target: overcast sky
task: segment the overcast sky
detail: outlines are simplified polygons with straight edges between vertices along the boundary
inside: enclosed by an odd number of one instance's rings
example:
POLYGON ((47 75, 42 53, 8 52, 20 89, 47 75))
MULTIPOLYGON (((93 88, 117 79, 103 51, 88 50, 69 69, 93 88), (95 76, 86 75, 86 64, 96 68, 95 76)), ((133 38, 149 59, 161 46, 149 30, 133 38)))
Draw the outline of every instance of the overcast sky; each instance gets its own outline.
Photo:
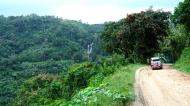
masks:
POLYGON ((4 15, 5 16, 10 16, 27 15, 33 13, 40 15, 52 15, 56 16, 61 17, 64 19, 78 20, 82 20, 82 22, 93 24, 98 23, 102 23, 106 21, 117 21, 122 18, 126 17, 126 14, 128 14, 145 10, 151 6, 153 6, 155 10, 156 9, 162 9, 166 11, 173 11, 174 9, 180 1, 184 1, 182 0, 1 0, 0 3, 0 14, 4 15))

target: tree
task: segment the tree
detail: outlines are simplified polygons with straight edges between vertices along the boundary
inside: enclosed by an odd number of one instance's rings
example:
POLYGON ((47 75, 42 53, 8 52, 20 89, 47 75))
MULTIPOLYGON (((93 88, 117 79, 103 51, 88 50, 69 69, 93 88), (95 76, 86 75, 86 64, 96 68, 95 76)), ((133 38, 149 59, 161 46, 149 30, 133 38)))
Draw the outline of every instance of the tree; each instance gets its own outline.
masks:
POLYGON ((184 27, 186 30, 184 32, 186 36, 186 41, 184 42, 188 42, 188 46, 187 44, 188 47, 190 44, 190 34, 189 36, 190 28, 190 22, 189 18, 190 14, 190 0, 184 0, 184 2, 180 2, 176 8, 175 7, 174 15, 173 13, 171 20, 172 18, 172 22, 176 25, 180 24, 186 26, 184 27))
POLYGON ((168 12, 163 12, 162 10, 154 11, 150 9, 148 10, 140 13, 136 13, 129 15, 125 18, 119 21, 120 22, 110 23, 104 27, 106 28, 105 29, 101 37, 104 45, 104 48, 109 52, 123 53, 124 54, 126 58, 128 58, 130 62, 146 62, 146 59, 150 57, 155 53, 160 51, 159 44, 159 40, 163 40, 163 37, 167 35, 166 31, 168 27, 168 20, 170 13, 168 12))
POLYGON ((171 62, 175 62, 180 56, 184 48, 188 46, 189 42, 188 37, 186 34, 186 32, 184 26, 185 25, 180 25, 174 26, 172 23, 169 27, 168 34, 168 36, 164 38, 164 41, 162 42, 160 42, 160 47, 163 54, 164 52, 164 54, 168 61, 169 60, 171 62))
POLYGON ((190 31, 190 22, 189 18, 190 14, 190 0, 184 0, 184 2, 180 2, 178 5, 175 9, 174 13, 172 17, 173 22, 176 24, 181 24, 185 25, 187 30, 190 31))
POLYGON ((121 51, 119 47, 120 43, 119 42, 117 38, 116 40, 117 36, 117 35, 121 22, 119 23, 120 22, 115 23, 117 22, 111 22, 106 24, 103 32, 102 33, 101 40, 102 38, 102 45, 106 50, 106 51, 111 53, 115 52, 119 53, 118 52, 120 53, 121 51))

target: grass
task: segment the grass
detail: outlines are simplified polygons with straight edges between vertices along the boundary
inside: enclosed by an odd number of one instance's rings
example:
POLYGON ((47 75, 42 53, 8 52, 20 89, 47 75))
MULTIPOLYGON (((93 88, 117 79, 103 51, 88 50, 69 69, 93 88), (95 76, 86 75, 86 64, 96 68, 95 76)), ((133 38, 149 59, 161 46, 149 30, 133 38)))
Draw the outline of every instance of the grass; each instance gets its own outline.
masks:
POLYGON ((137 69, 141 66, 143 65, 136 65, 132 64, 130 65, 126 66, 128 67, 123 67, 118 71, 112 75, 109 76, 104 79, 103 84, 107 84, 106 88, 112 91, 120 92, 125 95, 127 95, 131 92, 132 93, 134 93, 130 91, 133 91, 133 86, 135 73, 137 69))
POLYGON ((180 70, 181 71, 188 73, 190 73, 190 48, 185 48, 182 53, 180 58, 176 63, 174 67, 180 70))
POLYGON ((127 105, 131 104, 134 100, 135 99, 134 88, 133 83, 134 85, 135 77, 135 71, 143 65, 133 64, 132 64, 127 66, 119 68, 115 73, 108 76, 104 78, 103 82, 97 87, 88 87, 81 91, 76 95, 74 96, 73 100, 76 104, 81 105, 96 106, 100 105, 101 106, 118 106, 127 105))

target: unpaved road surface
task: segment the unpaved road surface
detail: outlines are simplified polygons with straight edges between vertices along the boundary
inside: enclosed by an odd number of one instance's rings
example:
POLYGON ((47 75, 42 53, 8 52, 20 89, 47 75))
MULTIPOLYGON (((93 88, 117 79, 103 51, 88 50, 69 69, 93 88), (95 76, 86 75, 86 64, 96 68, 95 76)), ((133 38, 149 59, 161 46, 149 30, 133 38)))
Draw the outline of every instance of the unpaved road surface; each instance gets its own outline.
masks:
POLYGON ((164 68, 161 70, 153 70, 148 66, 143 67, 136 71, 136 82, 135 86, 136 90, 136 100, 134 104, 134 106, 190 106, 190 75, 186 75, 174 69, 167 65, 164 65, 164 68))

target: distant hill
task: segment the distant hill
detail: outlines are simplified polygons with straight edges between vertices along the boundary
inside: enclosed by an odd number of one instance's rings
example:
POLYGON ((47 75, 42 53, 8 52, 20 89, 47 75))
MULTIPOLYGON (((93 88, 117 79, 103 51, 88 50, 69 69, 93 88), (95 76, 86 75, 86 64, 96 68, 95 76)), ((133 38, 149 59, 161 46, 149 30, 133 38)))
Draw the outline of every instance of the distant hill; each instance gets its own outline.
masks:
POLYGON ((92 42, 94 43, 93 47, 93 51, 91 55, 91 60, 96 60, 100 56, 104 54, 100 46, 100 34, 103 29, 103 25, 90 25, 86 24, 76 21, 69 20, 65 20, 52 16, 40 16, 33 14, 26 16, 10 16, 8 17, 0 16, 0 77, 0 105, 7 105, 8 102, 15 97, 15 93, 22 81, 27 79, 32 76, 44 73, 48 73, 57 74, 61 72, 66 70, 70 65, 74 63, 78 63, 86 60, 87 58, 86 50, 88 45, 92 42))

